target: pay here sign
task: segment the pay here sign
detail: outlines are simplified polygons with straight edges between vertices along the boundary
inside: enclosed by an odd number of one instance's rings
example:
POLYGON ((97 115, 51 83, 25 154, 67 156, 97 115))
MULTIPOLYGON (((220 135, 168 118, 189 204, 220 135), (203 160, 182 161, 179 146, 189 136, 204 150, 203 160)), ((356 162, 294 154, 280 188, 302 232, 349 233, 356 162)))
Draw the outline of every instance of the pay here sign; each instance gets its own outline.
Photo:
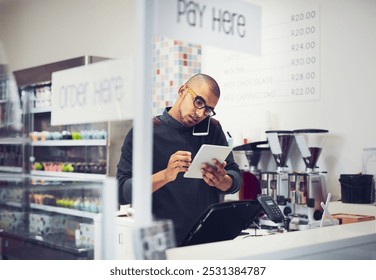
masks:
POLYGON ((184 0, 156 0, 154 6, 154 34, 165 36, 172 38, 189 42, 210 45, 226 49, 254 54, 260 54, 261 50, 261 10, 258 6, 241 1, 217 0, 198 0, 194 1, 184 0))

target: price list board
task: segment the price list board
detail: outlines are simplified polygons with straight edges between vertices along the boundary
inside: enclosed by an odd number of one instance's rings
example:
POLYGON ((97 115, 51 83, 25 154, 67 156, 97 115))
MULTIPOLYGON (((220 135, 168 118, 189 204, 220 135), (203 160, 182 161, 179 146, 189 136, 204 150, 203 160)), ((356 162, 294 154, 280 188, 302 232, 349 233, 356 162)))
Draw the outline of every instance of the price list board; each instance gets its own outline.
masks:
POLYGON ((262 11, 262 27, 261 54, 252 55, 241 53, 235 53, 208 47, 204 49, 203 62, 203 71, 212 75, 219 81, 221 88, 221 107, 245 106, 257 104, 265 104, 273 102, 289 102, 301 100, 320 100, 320 7, 303 6, 305 7, 289 7, 275 11, 262 11))

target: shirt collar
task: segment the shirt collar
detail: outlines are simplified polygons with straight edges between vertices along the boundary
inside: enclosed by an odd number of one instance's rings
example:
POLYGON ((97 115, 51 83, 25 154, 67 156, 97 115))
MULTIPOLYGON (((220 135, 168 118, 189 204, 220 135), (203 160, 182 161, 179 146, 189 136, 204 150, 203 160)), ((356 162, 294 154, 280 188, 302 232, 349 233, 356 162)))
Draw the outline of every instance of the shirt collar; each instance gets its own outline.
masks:
POLYGON ((163 113, 160 117, 161 120, 170 126, 174 128, 184 130, 191 129, 190 127, 186 127, 183 125, 178 121, 171 116, 168 112, 171 108, 172 107, 166 107, 163 113))

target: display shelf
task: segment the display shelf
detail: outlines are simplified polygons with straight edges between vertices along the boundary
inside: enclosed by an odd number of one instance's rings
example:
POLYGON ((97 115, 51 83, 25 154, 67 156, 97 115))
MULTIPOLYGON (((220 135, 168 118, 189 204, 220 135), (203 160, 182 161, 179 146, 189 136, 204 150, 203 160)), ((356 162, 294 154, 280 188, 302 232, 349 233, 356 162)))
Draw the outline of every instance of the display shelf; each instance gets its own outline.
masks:
POLYGON ((90 260, 94 258, 94 250, 93 246, 81 246, 76 244, 74 240, 67 240, 63 234, 56 234, 49 236, 43 236, 25 233, 16 231, 12 232, 2 231, 0 229, 0 245, 2 250, 1 259, 30 260, 90 260))
MULTIPOLYGON (((105 60, 106 58, 87 56, 52 63, 13 72, 21 99, 23 130, 16 133, 6 130, 0 139, 0 177, 5 199, 1 202, 0 213, 0 257, 14 259, 93 259, 94 231, 96 221, 101 214, 93 211, 101 211, 101 201, 103 185, 109 175, 109 153, 110 149, 109 122, 83 123, 76 124, 56 125, 51 124, 51 97, 52 74, 57 71, 65 70, 105 60), (77 209, 63 206, 69 206, 53 200, 65 200, 73 197, 90 203, 91 208, 84 207, 77 209), (56 137, 47 137, 47 139, 63 139, 42 141, 42 136, 47 136, 42 132, 59 133, 56 137), (59 172, 54 170, 69 170, 64 168, 69 165, 77 172, 59 172), (83 138, 79 140, 65 140, 71 132, 73 138, 83 138), (75 133, 79 133, 80 137, 76 137, 75 133), (9 199, 17 196, 17 200, 9 199), (8 246, 15 243, 16 247, 8 246), (38 170, 41 168, 49 171, 38 170)), ((7 102, 1 99, 1 107, 7 106, 7 102)))
POLYGON ((9 172, 0 173, 0 181, 5 181, 18 183, 16 182, 23 182, 27 176, 26 174, 17 174, 9 172))
POLYGON ((0 138, 0 144, 9 145, 20 145, 24 144, 27 140, 21 137, 13 137, 15 138, 9 137, 5 137, 7 138, 0 138))
POLYGON ((106 179, 106 175, 102 174, 94 174, 84 173, 64 172, 42 171, 36 170, 32 170, 29 174, 39 176, 56 177, 60 177, 76 179, 96 180, 106 179))
POLYGON ((34 114, 41 113, 51 112, 51 108, 50 106, 48 107, 32 108, 30 111, 30 113, 34 114))
POLYGON ((24 168, 25 171, 38 176, 42 176, 78 179, 104 179, 104 173, 109 174, 108 164, 110 147, 109 142, 109 122, 84 123, 60 125, 51 125, 51 118, 52 109, 51 102, 53 93, 52 90, 52 76, 54 72, 71 69, 101 61, 108 59, 106 58, 90 56, 83 56, 75 58, 56 62, 21 70, 15 71, 14 74, 22 100, 24 129, 23 134, 28 136, 23 159, 27 162, 24 168), (104 167, 96 173, 90 173, 86 170, 75 170, 83 173, 59 172, 54 172, 58 170, 44 169, 47 171, 33 172, 35 162, 42 163, 78 163, 81 165, 99 164, 104 167), (82 137, 76 137, 72 135, 73 138, 83 138, 78 140, 67 139, 62 133, 71 134, 75 133, 82 137), (87 132, 86 136, 83 134, 87 132))
POLYGON ((23 171, 23 168, 22 167, 6 166, 0 166, 0 171, 3 172, 19 173, 23 171))
POLYGON ((32 147, 33 146, 106 146, 107 144, 107 140, 105 139, 89 139, 87 140, 55 140, 35 141, 31 142, 32 147))
POLYGON ((39 204, 31 203, 30 206, 32 209, 39 210, 56 213, 72 216, 80 217, 85 218, 94 219, 100 214, 96 213, 83 211, 69 208, 65 208, 56 206, 43 205, 39 204))
POLYGON ((22 207, 22 203, 20 202, 4 202, 0 203, 0 205, 6 206, 17 207, 15 208, 20 208, 22 207))
POLYGON ((8 137, 0 138, 0 172, 19 173, 23 171, 22 163, 23 159, 23 155, 24 145, 28 142, 25 138, 16 136, 18 137, 8 137))
POLYGON ((41 259, 94 259, 95 236, 94 229, 102 214, 101 199, 105 180, 83 180, 79 179, 66 181, 63 179, 56 181, 45 176, 41 177, 21 174, 22 182, 15 181, 15 176, 11 174, 7 176, 0 176, 2 195, 0 205, 0 258, 7 259, 30 259, 34 260, 41 259), (57 203, 67 198, 75 198, 84 201, 81 209, 66 207, 57 203))

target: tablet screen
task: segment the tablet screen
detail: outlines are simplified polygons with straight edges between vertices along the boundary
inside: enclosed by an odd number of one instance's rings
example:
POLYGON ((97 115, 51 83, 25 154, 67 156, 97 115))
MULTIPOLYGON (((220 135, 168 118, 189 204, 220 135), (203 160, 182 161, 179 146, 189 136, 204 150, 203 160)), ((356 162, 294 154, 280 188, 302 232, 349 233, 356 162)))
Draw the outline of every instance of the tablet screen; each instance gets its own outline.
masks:
POLYGON ((194 158, 189 169, 184 175, 185 178, 194 178, 201 179, 202 177, 201 168, 201 164, 203 163, 207 163, 212 164, 212 159, 216 159, 220 162, 223 162, 227 157, 233 148, 226 146, 211 145, 205 144, 203 145, 202 145, 200 149, 194 158))

